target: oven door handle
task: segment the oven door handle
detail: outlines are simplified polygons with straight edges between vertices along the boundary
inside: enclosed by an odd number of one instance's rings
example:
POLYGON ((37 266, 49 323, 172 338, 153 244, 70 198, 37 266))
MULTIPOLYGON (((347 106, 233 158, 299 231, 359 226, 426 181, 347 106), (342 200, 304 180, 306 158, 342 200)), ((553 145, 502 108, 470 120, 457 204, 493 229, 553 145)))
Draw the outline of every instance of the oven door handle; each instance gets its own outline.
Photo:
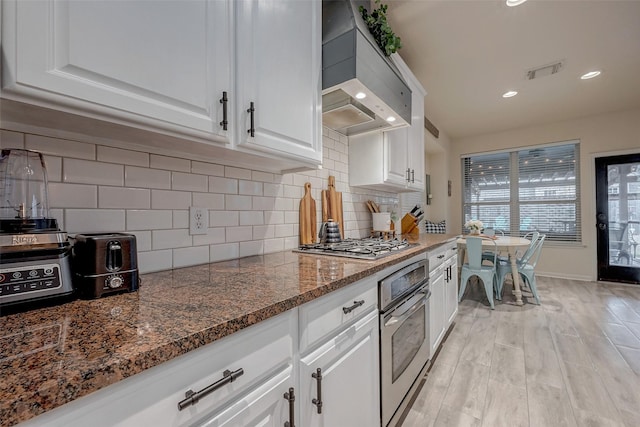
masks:
MULTIPOLYGON (((392 316, 389 320, 384 323, 384 326, 387 327, 395 324, 401 322, 403 322, 417 311, 424 304, 427 299, 427 295, 423 295, 413 306, 400 316, 392 316)), ((430 295, 430 291, 429 292, 430 295)))

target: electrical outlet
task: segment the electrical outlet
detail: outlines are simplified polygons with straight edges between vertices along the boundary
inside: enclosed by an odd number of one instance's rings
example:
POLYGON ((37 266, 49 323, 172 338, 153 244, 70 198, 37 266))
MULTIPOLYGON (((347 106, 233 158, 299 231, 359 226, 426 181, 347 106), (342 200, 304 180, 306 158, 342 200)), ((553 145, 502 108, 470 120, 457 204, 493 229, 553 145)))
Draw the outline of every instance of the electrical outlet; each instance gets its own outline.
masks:
POLYGON ((207 234, 208 224, 208 210, 205 208, 193 206, 189 208, 189 234, 194 235, 207 234))

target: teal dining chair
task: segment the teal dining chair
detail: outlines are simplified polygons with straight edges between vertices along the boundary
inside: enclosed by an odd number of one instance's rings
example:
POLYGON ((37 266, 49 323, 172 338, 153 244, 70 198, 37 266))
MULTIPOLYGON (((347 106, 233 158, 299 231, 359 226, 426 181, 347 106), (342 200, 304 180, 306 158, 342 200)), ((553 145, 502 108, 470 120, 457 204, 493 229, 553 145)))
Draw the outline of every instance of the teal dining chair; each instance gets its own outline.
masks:
MULTIPOLYGON (((542 234, 537 240, 533 242, 521 258, 516 260, 517 269, 523 284, 529 287, 538 305, 540 305, 540 301, 537 289, 535 274, 535 269, 540 255, 546 235, 542 234)), ((507 274, 512 274, 510 262, 498 261, 497 268, 497 299, 501 300, 505 278, 507 274)))
POLYGON ((472 237, 466 236, 466 250, 468 262, 462 265, 460 276, 460 282, 459 301, 461 301, 466 289, 467 283, 471 277, 476 276, 482 281, 487 298, 492 309, 494 309, 494 299, 493 295, 497 285, 496 268, 497 256, 498 252, 496 242, 491 239, 484 239, 480 237, 472 237), (483 265, 483 250, 482 245, 483 241, 489 241, 493 243, 494 247, 492 262, 492 266, 483 265))

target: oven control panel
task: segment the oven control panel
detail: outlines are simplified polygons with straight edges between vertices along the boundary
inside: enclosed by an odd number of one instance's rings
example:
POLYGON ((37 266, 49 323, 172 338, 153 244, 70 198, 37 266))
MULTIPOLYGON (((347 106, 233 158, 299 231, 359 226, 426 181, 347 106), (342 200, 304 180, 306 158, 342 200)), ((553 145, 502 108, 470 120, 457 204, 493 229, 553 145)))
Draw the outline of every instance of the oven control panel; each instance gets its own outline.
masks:
POLYGON ((0 268, 0 297, 41 291, 60 288, 62 284, 59 264, 45 264, 41 265, 26 266, 7 268, 0 268))

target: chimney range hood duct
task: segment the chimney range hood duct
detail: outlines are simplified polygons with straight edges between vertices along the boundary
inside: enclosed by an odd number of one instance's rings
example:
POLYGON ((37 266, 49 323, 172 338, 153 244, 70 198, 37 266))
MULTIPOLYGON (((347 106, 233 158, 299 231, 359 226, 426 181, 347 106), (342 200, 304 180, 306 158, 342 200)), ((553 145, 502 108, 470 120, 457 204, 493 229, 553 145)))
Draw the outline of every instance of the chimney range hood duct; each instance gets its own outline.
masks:
POLYGON ((370 11, 371 6, 369 1, 344 0, 323 0, 323 39, 322 62, 323 112, 323 124, 328 127, 348 136, 352 135, 410 125, 411 121, 411 91, 403 79, 400 72, 390 59, 385 57, 370 33, 358 9, 361 4, 370 11), (362 99, 354 99, 358 93, 363 93, 367 96, 362 99), (393 122, 386 121, 390 117, 396 118, 393 122))

